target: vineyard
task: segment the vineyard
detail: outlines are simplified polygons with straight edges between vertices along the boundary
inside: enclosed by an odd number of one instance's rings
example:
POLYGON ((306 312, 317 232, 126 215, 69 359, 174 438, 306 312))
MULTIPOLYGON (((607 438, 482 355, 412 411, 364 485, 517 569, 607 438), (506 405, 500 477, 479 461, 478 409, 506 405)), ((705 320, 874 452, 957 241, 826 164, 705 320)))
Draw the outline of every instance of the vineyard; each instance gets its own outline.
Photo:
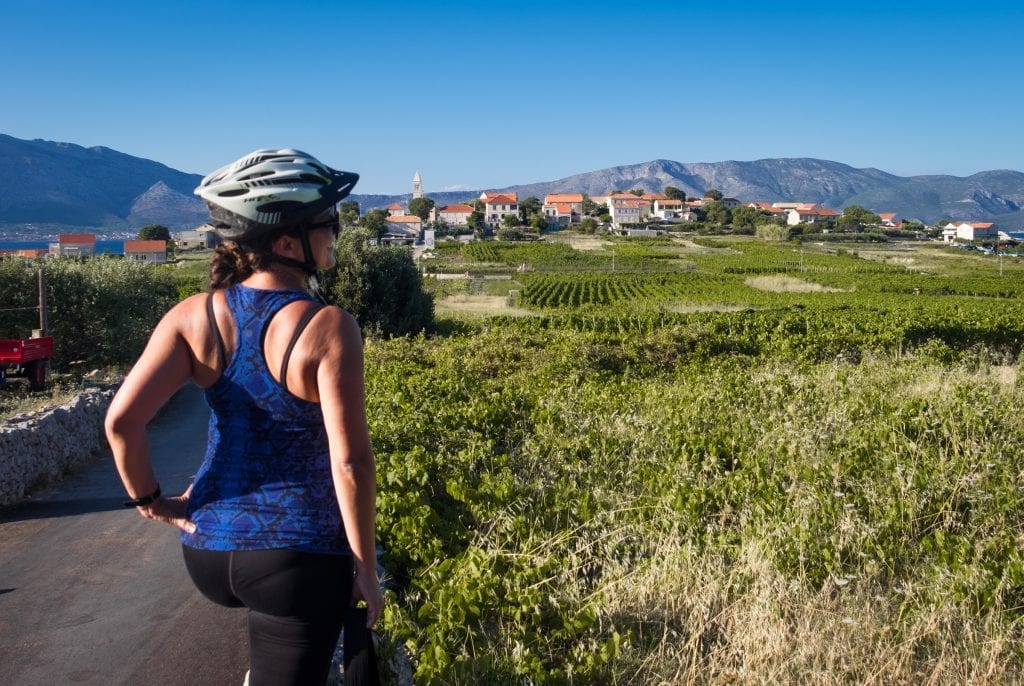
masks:
POLYGON ((740 241, 698 239, 685 244, 669 240, 606 243, 600 250, 576 251, 567 245, 474 243, 449 256, 451 270, 508 270, 522 286, 516 302, 533 316, 461 319, 443 337, 367 342, 368 409, 378 462, 380 533, 392 599, 386 610, 382 651, 406 653, 419 683, 685 684, 1016 683, 1023 679, 1021 631, 1024 606, 1024 384, 1017 375, 1024 334, 1023 268, 939 252, 923 261, 949 268, 914 269, 849 253, 740 241))

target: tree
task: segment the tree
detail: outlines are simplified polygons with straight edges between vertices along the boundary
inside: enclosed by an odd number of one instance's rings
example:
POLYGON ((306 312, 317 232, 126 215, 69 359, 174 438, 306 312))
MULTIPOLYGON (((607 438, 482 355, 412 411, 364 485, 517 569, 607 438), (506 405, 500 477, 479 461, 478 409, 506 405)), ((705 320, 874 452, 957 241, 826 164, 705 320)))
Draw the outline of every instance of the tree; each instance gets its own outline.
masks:
POLYGON ((435 207, 435 203, 432 199, 425 197, 413 198, 409 203, 408 208, 408 212, 412 215, 418 216, 425 221, 429 218, 431 210, 435 207))
POLYGON ((633 189, 632 189, 628 192, 638 197, 642 197, 645 193, 644 189, 637 188, 633 189))
POLYGON ((474 209, 467 219, 467 224, 468 226, 478 238, 486 234, 486 226, 484 222, 484 214, 482 210, 478 209, 474 209))
POLYGON ((138 240, 158 240, 171 241, 169 229, 165 226, 158 224, 150 224, 143 227, 138 234, 138 240))
POLYGON ((730 220, 730 211, 726 208, 724 204, 717 200, 703 204, 702 209, 706 222, 722 225, 728 224, 730 220))
POLYGON ((755 229, 758 224, 763 223, 768 219, 767 213, 752 207, 746 206, 741 206, 731 209, 731 223, 734 228, 739 229, 755 229))
POLYGON ((715 188, 709 188, 704 194, 704 198, 709 198, 715 201, 719 201, 722 200, 723 196, 722 192, 715 188))
POLYGON ((519 217, 515 214, 507 214, 503 216, 502 221, 503 226, 510 228, 515 227, 520 225, 519 217))
POLYGON ((343 201, 339 206, 339 220, 342 226, 351 227, 358 223, 360 215, 360 209, 358 201, 343 201))
POLYGON ((408 335, 430 330, 433 325, 433 300, 422 288, 422 282, 409 250, 405 248, 378 246, 370 246, 369 241, 376 236, 365 228, 355 228, 341 234, 338 241, 338 261, 336 267, 323 274, 323 289, 330 301, 354 315, 365 335, 387 337, 408 335))
POLYGON ((386 232, 386 223, 389 215, 385 210, 379 208, 368 211, 360 221, 360 226, 365 229, 369 230, 377 239, 381 238, 386 232))
POLYGON ((665 196, 670 199, 675 200, 686 201, 686 196, 684 192, 680 189, 672 186, 666 186, 663 191, 665 196))
POLYGON ((583 199, 582 208, 583 214, 588 215, 594 215, 598 211, 599 207, 587 194, 583 194, 583 199))
POLYGON ((858 205, 851 205, 844 208, 842 215, 837 221, 837 226, 841 231, 856 232, 862 232, 867 227, 879 224, 881 219, 878 215, 873 213, 858 205))
POLYGON ((579 229, 582 233, 591 234, 596 233, 598 226, 597 222, 591 217, 586 217, 580 224, 579 229))
POLYGON ((541 212, 535 212, 530 218, 530 226, 536 230, 539 233, 548 228, 548 218, 541 212))
POLYGON ((527 223, 532 215, 542 211, 542 203, 538 198, 531 196, 519 201, 519 213, 522 223, 527 223))

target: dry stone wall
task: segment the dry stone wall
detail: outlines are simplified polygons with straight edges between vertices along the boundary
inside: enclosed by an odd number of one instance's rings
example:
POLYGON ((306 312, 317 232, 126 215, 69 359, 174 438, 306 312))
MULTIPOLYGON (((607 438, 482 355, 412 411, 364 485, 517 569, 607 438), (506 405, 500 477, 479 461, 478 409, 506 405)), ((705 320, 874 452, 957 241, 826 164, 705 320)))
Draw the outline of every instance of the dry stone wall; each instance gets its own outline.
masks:
POLYGON ((10 505, 21 499, 33 488, 58 479, 77 466, 87 461, 106 444, 101 432, 104 416, 114 393, 113 389, 89 388, 67 404, 13 417, 0 425, 0 506, 10 505))

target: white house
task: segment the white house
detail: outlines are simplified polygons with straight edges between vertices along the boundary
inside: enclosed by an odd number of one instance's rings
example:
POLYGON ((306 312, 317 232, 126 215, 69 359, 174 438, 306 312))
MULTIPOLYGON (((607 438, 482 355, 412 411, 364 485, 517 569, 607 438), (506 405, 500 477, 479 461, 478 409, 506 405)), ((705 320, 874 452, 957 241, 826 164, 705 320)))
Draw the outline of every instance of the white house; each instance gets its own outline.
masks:
POLYGON ((987 222, 952 222, 943 227, 947 229, 952 228, 956 230, 956 239, 966 241, 971 241, 992 238, 997 238, 998 232, 993 223, 987 222))
POLYGON ((96 234, 60 234, 57 243, 50 243, 49 248, 50 254, 65 256, 94 256, 96 251, 96 234))
POLYGON ((178 232, 173 236, 178 247, 183 250, 200 248, 207 249, 214 248, 217 244, 219 239, 213 227, 208 224, 203 224, 195 229, 178 232))
POLYGON ((623 197, 612 196, 607 199, 613 226, 620 228, 625 224, 636 224, 641 222, 644 215, 644 209, 649 207, 649 203, 633 195, 631 199, 623 197))
POLYGON ((663 199, 653 199, 652 215, 664 221, 668 221, 681 219, 684 212, 684 201, 677 199, 668 199, 667 197, 663 199))
POLYGON ((798 207, 786 209, 787 219, 787 225, 795 225, 802 222, 811 224, 820 223, 835 223, 840 215, 837 211, 814 204, 801 203, 798 207))
POLYGON ((163 240, 125 240, 124 245, 124 253, 125 259, 133 261, 147 263, 162 264, 167 262, 167 241, 163 240))
POLYGON ((452 226, 464 226, 468 224, 468 219, 474 210, 471 206, 463 204, 449 205, 442 207, 437 210, 437 215, 440 220, 452 226))
POLYGON ((518 220, 518 201, 515 195, 492 194, 484 201, 485 205, 485 222, 493 228, 502 224, 504 217, 514 215, 518 220))

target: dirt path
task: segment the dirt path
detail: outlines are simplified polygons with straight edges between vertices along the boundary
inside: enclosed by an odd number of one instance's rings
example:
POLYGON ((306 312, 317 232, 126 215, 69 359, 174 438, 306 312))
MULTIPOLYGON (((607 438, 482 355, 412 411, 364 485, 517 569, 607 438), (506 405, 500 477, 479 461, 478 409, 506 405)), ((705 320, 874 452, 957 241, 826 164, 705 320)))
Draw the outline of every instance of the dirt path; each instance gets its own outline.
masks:
MULTIPOLYGON (((244 610, 222 609, 198 595, 183 566, 178 538, 173 529, 144 520, 120 506, 125 496, 108 453, 84 470, 17 507, 0 511, 0 663, 4 685, 74 684, 241 684, 249 661, 244 610)), ((177 395, 163 415, 152 425, 150 435, 155 470, 166 493, 180 493, 200 464, 205 446, 208 411, 199 390, 190 386, 177 395)))

